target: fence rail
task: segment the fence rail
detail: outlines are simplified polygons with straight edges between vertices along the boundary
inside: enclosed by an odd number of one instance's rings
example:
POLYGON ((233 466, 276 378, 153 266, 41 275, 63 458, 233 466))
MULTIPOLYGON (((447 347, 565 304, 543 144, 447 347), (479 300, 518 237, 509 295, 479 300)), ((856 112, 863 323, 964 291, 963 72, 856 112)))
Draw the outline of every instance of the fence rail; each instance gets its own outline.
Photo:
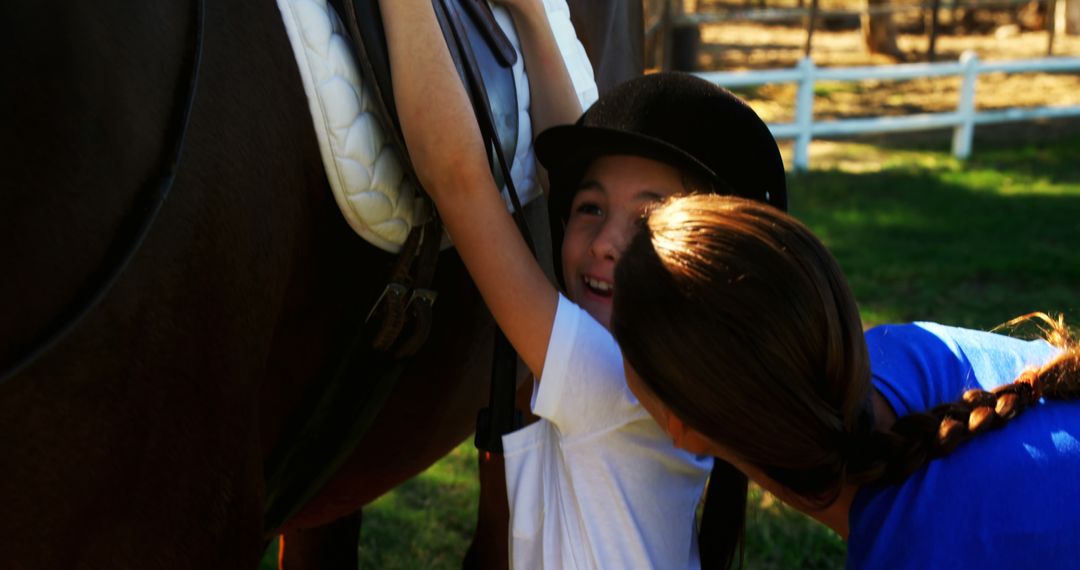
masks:
POLYGON ((1006 109, 980 112, 976 110, 975 92, 978 76, 987 73, 1065 72, 1080 71, 1080 57, 1060 57, 994 62, 981 62, 974 52, 965 52, 957 62, 838 68, 818 68, 810 58, 804 58, 793 68, 738 72, 704 72, 697 75, 725 88, 780 83, 798 83, 794 121, 790 123, 775 123, 768 126, 776 138, 795 140, 793 169, 804 172, 809 166, 809 144, 814 137, 925 130, 950 127, 954 129, 952 148, 953 155, 964 160, 970 155, 975 125, 1080 116, 1080 105, 1006 109), (956 111, 902 116, 843 119, 815 122, 813 118, 814 86, 819 81, 906 80, 918 78, 962 75, 962 81, 956 111))

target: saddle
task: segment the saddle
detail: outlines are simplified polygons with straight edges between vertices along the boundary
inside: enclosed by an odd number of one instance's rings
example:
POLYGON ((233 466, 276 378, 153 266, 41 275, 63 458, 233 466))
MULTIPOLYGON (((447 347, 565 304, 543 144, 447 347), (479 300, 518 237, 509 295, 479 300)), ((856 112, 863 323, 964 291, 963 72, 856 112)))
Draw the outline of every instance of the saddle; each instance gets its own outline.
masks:
MULTIPOLYGON (((482 78, 486 94, 486 102, 492 118, 496 140, 486 142, 498 144, 504 156, 513 159, 518 137, 518 100, 512 68, 518 57, 515 48, 498 23, 486 0, 452 0, 449 4, 454 11, 435 9, 459 74, 465 80, 468 67, 474 67, 482 78), (452 36, 457 25, 464 31, 471 53, 459 48, 452 36)), ((377 0, 331 0, 331 4, 343 2, 347 25, 350 30, 364 77, 371 80, 375 85, 374 94, 380 113, 387 124, 393 126, 392 135, 398 148, 405 148, 394 101, 387 44, 377 0)), ((493 174, 499 187, 508 184, 500 168, 494 168, 493 174)), ((406 154, 404 158, 409 171, 413 171, 406 154)), ((438 7, 440 0, 433 2, 438 7)))
MULTIPOLYGON (((411 231, 429 221, 433 212, 412 175, 397 124, 384 37, 376 2, 327 4, 327 0, 276 0, 302 81, 327 177, 337 205, 352 229, 365 240, 388 253, 401 253, 411 231)), ((525 203, 540 196, 532 153, 532 133, 529 112, 529 86, 523 63, 516 58, 516 34, 509 13, 501 7, 490 9, 485 0, 455 0, 455 12, 459 14, 469 46, 485 79, 485 93, 504 155, 510 158, 512 178, 525 203)), ((586 90, 592 85, 590 67, 566 14, 557 14, 553 21, 567 49, 564 56, 572 68, 589 68, 589 73, 577 74, 586 90)), ((451 50, 462 72, 460 50, 451 50)), ((443 239, 442 248, 448 247, 450 241, 443 239)), ((500 183, 505 183, 501 174, 495 175, 500 183)))

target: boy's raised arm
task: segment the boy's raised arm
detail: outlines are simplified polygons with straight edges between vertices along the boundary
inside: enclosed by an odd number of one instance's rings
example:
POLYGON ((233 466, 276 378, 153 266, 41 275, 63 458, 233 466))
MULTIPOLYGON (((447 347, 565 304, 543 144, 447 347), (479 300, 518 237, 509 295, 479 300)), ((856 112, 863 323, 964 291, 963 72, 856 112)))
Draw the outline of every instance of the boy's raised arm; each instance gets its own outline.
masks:
POLYGON ((511 218, 490 173, 480 132, 463 86, 458 77, 429 0, 380 0, 388 43, 395 99, 409 154, 425 190, 431 195, 460 255, 500 327, 533 373, 540 378, 558 300, 557 292, 530 253, 511 218))

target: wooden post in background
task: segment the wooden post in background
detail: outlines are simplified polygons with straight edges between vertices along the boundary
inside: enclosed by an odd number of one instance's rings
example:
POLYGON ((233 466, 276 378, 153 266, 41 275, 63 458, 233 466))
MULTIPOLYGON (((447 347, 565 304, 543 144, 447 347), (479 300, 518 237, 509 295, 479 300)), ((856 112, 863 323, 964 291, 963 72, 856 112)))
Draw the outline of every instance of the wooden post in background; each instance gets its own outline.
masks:
POLYGON ((660 25, 660 29, 662 48, 662 55, 660 61, 661 69, 666 71, 672 69, 672 63, 673 57, 672 50, 673 44, 672 40, 673 22, 676 16, 681 10, 681 4, 680 0, 665 0, 664 4, 662 20, 660 25))
POLYGON ((1056 19, 1055 10, 1057 4, 1056 0, 1046 0, 1046 28, 1048 35, 1047 52, 1047 56, 1053 56, 1053 51, 1056 19))
POLYGON ((864 43, 868 53, 886 55, 897 61, 906 61, 906 56, 900 49, 897 42, 898 29, 890 10, 891 2, 887 0, 865 0, 865 10, 862 16, 861 24, 864 43))
POLYGON ((933 0, 931 8, 931 24, 929 32, 929 36, 927 54, 927 61, 932 62, 936 61, 936 42, 939 29, 939 16, 941 4, 941 0, 933 0))
POLYGON ((1065 23, 1064 30, 1067 35, 1080 35, 1080 0, 1065 0, 1065 23))
MULTIPOLYGON (((812 0, 812 2, 806 24, 807 32, 804 53, 804 57, 809 58, 811 57, 812 47, 812 40, 818 18, 819 4, 819 0, 812 0)), ((802 0, 800 0, 800 9, 802 6, 802 0)))
POLYGON ((683 17, 696 11, 697 4, 696 0, 671 0, 671 25, 669 35, 669 43, 671 56, 669 62, 669 69, 680 71, 696 71, 698 67, 698 55, 700 47, 700 29, 698 24, 683 17))

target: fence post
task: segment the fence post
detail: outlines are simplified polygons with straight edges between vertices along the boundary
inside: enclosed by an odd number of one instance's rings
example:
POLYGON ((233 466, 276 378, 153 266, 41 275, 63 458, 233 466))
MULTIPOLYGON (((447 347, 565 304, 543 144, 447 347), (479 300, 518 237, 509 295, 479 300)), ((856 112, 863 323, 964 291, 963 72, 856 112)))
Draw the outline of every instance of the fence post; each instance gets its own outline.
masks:
POLYGON ((978 75, 977 70, 979 62, 976 52, 966 51, 960 56, 960 61, 963 67, 963 74, 957 111, 959 123, 954 129, 952 150, 955 157, 961 159, 969 158, 971 151, 975 122, 975 92, 978 75))
POLYGON ((663 0, 663 10, 660 25, 660 38, 659 43, 662 51, 659 62, 660 70, 671 70, 672 48, 672 24, 675 12, 675 8, 673 4, 676 0, 663 0))
POLYGON ((795 121, 798 131, 795 143, 793 169, 797 172, 808 171, 809 155, 809 146, 812 136, 815 71, 816 67, 811 57, 803 57, 796 67, 802 72, 796 98, 795 121))

